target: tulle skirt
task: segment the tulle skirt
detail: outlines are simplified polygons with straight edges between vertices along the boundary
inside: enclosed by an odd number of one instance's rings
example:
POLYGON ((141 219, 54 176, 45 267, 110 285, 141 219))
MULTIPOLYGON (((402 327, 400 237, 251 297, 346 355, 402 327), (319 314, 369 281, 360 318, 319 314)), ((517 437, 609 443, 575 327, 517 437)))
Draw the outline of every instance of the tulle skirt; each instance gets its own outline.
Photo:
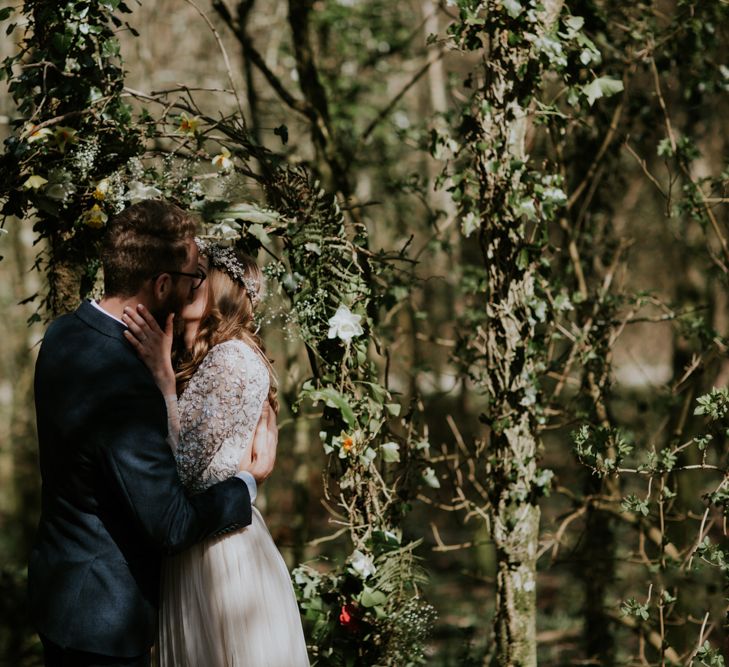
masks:
POLYGON ((163 568, 160 614, 159 660, 161 667, 296 667, 309 665, 300 616, 288 570, 258 510, 253 508, 252 524, 246 528, 196 545, 186 552, 167 559, 163 568))

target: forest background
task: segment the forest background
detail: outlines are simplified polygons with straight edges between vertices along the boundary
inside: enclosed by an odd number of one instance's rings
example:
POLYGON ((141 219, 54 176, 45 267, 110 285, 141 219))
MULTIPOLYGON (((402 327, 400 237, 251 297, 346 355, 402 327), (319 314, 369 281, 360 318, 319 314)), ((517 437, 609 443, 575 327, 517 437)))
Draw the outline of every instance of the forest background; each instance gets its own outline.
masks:
POLYGON ((169 0, 141 3, 60 3, 48 16, 39 1, 0 8, 4 87, 0 92, 0 132, 7 141, 2 164, 0 262, 0 662, 10 665, 39 665, 39 647, 24 613, 24 571, 40 504, 31 384, 34 359, 45 322, 91 292, 98 277, 93 248, 108 216, 137 193, 160 194, 199 209, 211 234, 247 245, 267 268, 270 289, 261 329, 280 377, 283 406, 278 465, 258 504, 296 580, 312 654, 319 664, 722 665, 729 656, 727 629, 727 384, 728 284, 729 4, 722 0, 457 2, 354 0, 244 2, 169 0), (361 333, 328 338, 329 321, 342 303, 361 318, 361 333), (70 165, 92 145, 103 149, 82 180, 70 165), (50 38, 24 31, 47 22, 50 38), (116 159, 102 159, 113 139, 116 159), (33 47, 21 53, 24 33, 33 47))

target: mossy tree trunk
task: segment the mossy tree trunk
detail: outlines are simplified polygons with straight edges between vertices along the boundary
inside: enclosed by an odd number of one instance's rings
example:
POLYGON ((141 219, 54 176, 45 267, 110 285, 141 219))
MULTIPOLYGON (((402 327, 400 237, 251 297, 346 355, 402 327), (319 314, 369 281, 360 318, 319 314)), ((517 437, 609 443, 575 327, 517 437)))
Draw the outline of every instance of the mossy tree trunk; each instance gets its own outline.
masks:
POLYGON ((458 202, 465 236, 477 231, 483 278, 472 294, 471 312, 481 313, 474 332, 457 352, 480 393, 484 393, 489 405, 479 419, 488 426, 486 435, 477 446, 485 461, 483 476, 489 499, 487 513, 497 556, 496 609, 494 621, 495 648, 494 661, 501 666, 530 667, 537 664, 536 621, 536 572, 540 516, 537 501, 550 477, 538 468, 540 403, 539 380, 546 366, 549 304, 545 289, 548 267, 545 261, 547 225, 552 217, 548 204, 539 205, 532 215, 524 214, 523 203, 539 201, 533 184, 552 177, 531 166, 526 143, 534 101, 541 88, 546 60, 525 33, 540 39, 549 33, 561 10, 562 0, 550 0, 536 10, 492 1, 461 9, 460 45, 468 50, 482 49, 481 68, 469 80, 478 86, 467 109, 461 114, 461 145, 457 157, 468 161, 452 174, 454 199, 458 202))

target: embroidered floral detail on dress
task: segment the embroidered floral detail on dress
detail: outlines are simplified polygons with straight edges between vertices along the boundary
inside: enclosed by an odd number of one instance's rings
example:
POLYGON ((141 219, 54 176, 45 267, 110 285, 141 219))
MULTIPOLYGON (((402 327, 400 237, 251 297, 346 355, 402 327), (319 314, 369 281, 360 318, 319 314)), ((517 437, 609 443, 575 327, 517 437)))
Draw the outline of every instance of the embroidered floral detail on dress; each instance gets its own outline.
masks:
POLYGON ((257 352, 242 340, 230 340, 213 347, 190 380, 179 401, 180 435, 175 455, 181 480, 191 492, 199 492, 236 474, 238 463, 245 449, 250 443, 268 394, 270 381, 267 367, 257 352))

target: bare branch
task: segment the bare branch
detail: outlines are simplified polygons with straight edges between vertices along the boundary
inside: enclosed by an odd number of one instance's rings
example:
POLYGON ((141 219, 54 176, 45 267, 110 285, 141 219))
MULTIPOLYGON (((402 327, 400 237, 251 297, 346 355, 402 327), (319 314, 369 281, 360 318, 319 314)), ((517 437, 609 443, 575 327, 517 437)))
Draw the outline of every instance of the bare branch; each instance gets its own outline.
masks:
POLYGON ((242 105, 233 76, 230 61, 228 55, 217 30, 205 13, 191 0, 184 0, 194 8, 207 24, 214 36, 218 44, 223 57, 231 87, 233 89, 241 121, 245 130, 246 128, 246 123, 242 105))
POLYGON ((431 55, 426 62, 415 74, 410 80, 379 113, 370 123, 360 137, 360 142, 365 142, 377 126, 387 117, 402 98, 420 79, 430 68, 433 64, 442 58, 444 54, 444 50, 440 50, 436 53, 431 55))

